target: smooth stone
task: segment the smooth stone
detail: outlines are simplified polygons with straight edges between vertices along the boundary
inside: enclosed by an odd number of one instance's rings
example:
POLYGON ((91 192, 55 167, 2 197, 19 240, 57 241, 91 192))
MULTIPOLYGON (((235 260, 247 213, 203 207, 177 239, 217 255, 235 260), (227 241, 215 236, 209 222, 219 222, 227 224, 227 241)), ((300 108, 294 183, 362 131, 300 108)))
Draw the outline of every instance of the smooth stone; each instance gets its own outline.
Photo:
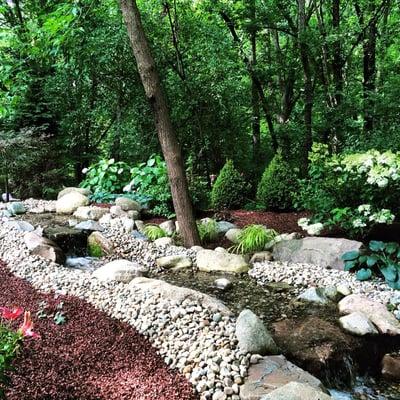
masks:
POLYGON ((300 233, 296 232, 292 232, 294 233, 285 233, 278 235, 273 239, 266 244, 264 248, 264 250, 272 251, 274 245, 282 241, 289 240, 299 239, 302 237, 300 233))
POLYGON ((350 295, 352 292, 350 288, 347 284, 342 283, 342 284, 337 285, 336 288, 339 294, 340 294, 345 297, 346 296, 350 295))
POLYGON ((190 258, 188 257, 177 255, 170 255, 172 256, 167 256, 156 259, 156 263, 158 267, 166 269, 172 269, 177 270, 190 268, 192 266, 192 262, 190 258))
POLYGON ((332 285, 333 286, 328 286, 323 288, 323 294, 330 300, 336 302, 340 300, 340 299, 344 297, 337 289, 337 287, 332 285))
POLYGON ((359 336, 370 335, 374 335, 379 334, 377 330, 365 314, 360 312, 354 312, 338 319, 341 327, 346 331, 352 334, 359 336))
POLYGON ((242 229, 238 228, 231 228, 233 229, 229 229, 225 234, 225 237, 231 242, 235 244, 239 243, 239 236, 242 231, 242 229))
POLYGON ((73 214, 73 216, 79 219, 84 220, 93 220, 97 221, 100 219, 110 211, 107 208, 94 206, 81 206, 83 207, 78 207, 78 208, 73 214))
POLYGON ((264 355, 271 354, 275 354, 278 352, 278 348, 274 340, 261 320, 251 310, 245 309, 240 313, 236 322, 235 333, 238 340, 238 346, 242 353, 248 353, 264 355))
POLYGON ((76 229, 90 231, 97 231, 101 232, 105 229, 102 225, 97 222, 92 220, 87 220, 89 221, 83 221, 76 225, 75 228, 76 229))
POLYGON ((174 240, 172 238, 168 237, 161 237, 163 238, 156 239, 154 242, 154 244, 158 247, 163 247, 170 246, 174 244, 174 240))
POLYGON ((43 243, 44 244, 40 244, 33 249, 31 250, 31 254, 36 255, 48 260, 59 264, 63 264, 65 260, 65 256, 61 249, 57 246, 48 245, 43 243))
POLYGON ((87 240, 88 246, 88 248, 99 246, 97 247, 101 249, 103 255, 109 255, 113 253, 114 247, 113 243, 110 239, 106 238, 103 234, 97 231, 94 231, 89 235, 87 240))
POLYGON ((364 296, 356 294, 348 295, 338 303, 339 310, 341 314, 350 314, 354 312, 359 312, 364 313, 375 326, 381 334, 385 334, 393 336, 400 334, 400 323, 391 312, 387 310, 386 306, 378 302, 371 300, 364 296))
POLYGON ((175 222, 171 220, 167 220, 159 224, 160 228, 162 228, 164 231, 168 236, 172 236, 175 232, 176 230, 175 226, 175 222))
POLYGON ((232 273, 243 273, 249 271, 249 265, 246 261, 242 255, 231 254, 227 252, 219 252, 211 250, 205 249, 197 252, 196 259, 196 264, 200 271, 207 272, 217 271, 221 272, 232 273))
POLYGON ((12 203, 7 203, 7 210, 13 215, 17 215, 26 213, 27 209, 26 208, 22 202, 10 202, 12 203))
POLYGON ((273 250, 274 259, 278 261, 293 263, 301 263, 317 265, 324 268, 331 268, 340 270, 344 270, 344 262, 340 257, 345 253, 349 251, 361 249, 363 245, 361 242, 340 238, 312 237, 307 237, 299 240, 288 240, 282 241, 274 245, 273 250))
POLYGON ((139 219, 140 215, 140 212, 135 210, 128 210, 127 213, 127 215, 130 219, 135 220, 139 219))
POLYGON ((261 400, 332 400, 332 397, 313 387, 307 384, 296 382, 291 382, 277 389, 262 397, 261 400))
POLYGON ((222 290, 227 290, 231 288, 232 287, 232 283, 229 279, 225 278, 219 278, 214 281, 214 286, 219 289, 222 290))
POLYGON ((248 370, 248 376, 240 390, 241 400, 258 400, 263 396, 293 381, 307 384, 323 392, 327 391, 321 381, 309 373, 298 367, 289 361, 282 355, 275 356, 267 356, 257 360, 257 363, 253 363, 248 370))
POLYGON ((125 283, 129 283, 133 279, 137 277, 144 276, 148 271, 147 267, 142 266, 137 263, 133 262, 123 259, 119 259, 110 262, 104 265, 93 272, 92 276, 102 281, 113 281, 125 283))
POLYGON ((128 214, 119 206, 115 205, 109 208, 111 209, 109 210, 112 217, 119 217, 128 214))
POLYGON ((11 228, 15 229, 20 232, 31 232, 35 230, 34 226, 29 223, 25 221, 9 221, 8 223, 7 221, 7 226, 11 228))
POLYGON ((263 252, 258 252, 253 255, 250 260, 250 264, 259 263, 270 261, 273 259, 272 253, 269 251, 261 251, 263 252))
POLYGON ((162 280, 139 277, 132 280, 129 285, 130 289, 138 290, 149 293, 152 296, 160 296, 162 300, 167 300, 171 302, 175 302, 177 304, 181 304, 186 300, 194 303, 198 303, 203 307, 215 312, 219 312, 223 315, 231 315, 231 311, 220 301, 213 297, 195 290, 170 284, 162 280))
POLYGON ((57 200, 58 200, 64 196, 73 192, 76 192, 81 194, 86 197, 88 197, 91 195, 91 191, 90 190, 86 188, 72 187, 66 187, 58 193, 57 200))
POLYGON ((89 198, 76 191, 74 191, 64 195, 57 200, 56 207, 56 212, 62 214, 72 214, 80 207, 89 205, 89 198))
POLYGON ((65 262, 65 266, 71 268, 84 269, 88 269, 91 264, 97 258, 93 257, 67 257, 65 262))
POLYGON ((115 200, 115 202, 116 206, 120 206, 123 211, 131 211, 129 210, 137 211, 141 211, 141 206, 138 202, 128 198, 124 197, 120 197, 115 200))
POLYGON ((218 228, 218 233, 220 234, 224 234, 231 229, 234 229, 238 227, 234 224, 230 222, 226 221, 219 221, 217 222, 218 228))
POLYGON ((383 377, 387 379, 395 381, 400 382, 400 356, 398 353, 397 355, 385 354, 382 360, 382 368, 381 372, 383 377))
POLYGON ((27 232, 24 236, 24 241, 26 245, 29 250, 32 250, 41 245, 47 245, 55 247, 58 247, 56 243, 53 241, 47 238, 43 237, 35 232, 27 232))
POLYGON ((329 303, 329 299, 325 296, 324 291, 320 288, 312 287, 307 289, 297 297, 299 300, 324 305, 329 303))

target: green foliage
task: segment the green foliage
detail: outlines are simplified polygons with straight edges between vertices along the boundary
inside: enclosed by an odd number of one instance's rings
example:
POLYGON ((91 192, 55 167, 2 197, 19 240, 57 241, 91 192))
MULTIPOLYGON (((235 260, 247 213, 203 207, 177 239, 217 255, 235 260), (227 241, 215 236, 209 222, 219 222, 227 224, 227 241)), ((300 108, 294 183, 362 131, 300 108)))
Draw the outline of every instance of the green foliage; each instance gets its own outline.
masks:
POLYGON ((107 160, 102 159, 97 163, 89 167, 88 171, 84 170, 86 176, 85 180, 81 183, 81 187, 90 189, 94 193, 120 193, 129 182, 130 176, 130 168, 125 162, 117 162, 113 159, 107 160))
POLYGON ((200 210, 207 210, 210 206, 210 198, 211 194, 210 192, 209 185, 206 179, 200 176, 191 176, 189 179, 189 190, 192 202, 195 209, 200 210))
POLYGON ((358 280, 367 280, 375 275, 379 275, 383 277, 388 285, 393 289, 400 290, 400 244, 393 242, 371 241, 367 252, 351 251, 342 255, 342 259, 345 263, 345 270, 356 272, 356 276, 358 280))
POLYGON ((400 154, 390 152, 380 153, 374 150, 364 153, 344 154, 329 156, 327 145, 315 144, 310 156, 309 178, 301 182, 301 190, 297 201, 304 208, 314 213, 314 220, 322 222, 328 226, 339 226, 351 235, 359 234, 364 235, 376 224, 391 224, 400 209, 398 199, 400 195, 400 154))
POLYGON ((11 330, 6 326, 0 323, 0 399, 4 395, 2 387, 7 383, 7 372, 11 369, 13 360, 16 356, 22 342, 22 336, 17 332, 11 330))
POLYGON ((96 243, 90 243, 88 246, 88 252, 91 257, 95 257, 99 258, 103 257, 104 254, 102 249, 100 245, 96 243))
POLYGON ((125 197, 138 202, 143 208, 148 209, 149 207, 149 203, 151 199, 149 196, 141 195, 143 194, 133 192, 129 193, 115 193, 117 194, 101 192, 96 192, 89 197, 92 202, 99 203, 114 203, 117 197, 125 197))
POLYGON ((238 244, 230 248, 234 252, 244 254, 252 253, 263 250, 266 244, 275 238, 278 233, 272 229, 267 229, 264 225, 252 224, 254 225, 249 225, 242 230, 238 236, 238 244))
POLYGON ((152 241, 153 241, 160 238, 166 237, 169 235, 158 225, 153 224, 149 224, 144 227, 143 232, 148 239, 152 241))
POLYGON ((125 186, 124 191, 131 193, 137 193, 150 199, 150 211, 155 215, 165 216, 169 218, 173 217, 172 197, 169 185, 166 164, 159 155, 152 155, 147 162, 139 164, 131 169, 131 179, 129 184, 125 186))
POLYGON ((257 190, 257 202, 263 205, 265 209, 280 210, 288 210, 293 208, 298 185, 297 180, 298 171, 294 168, 291 167, 289 163, 285 161, 281 153, 277 153, 274 157, 263 174, 257 190))
POLYGON ((197 226, 201 242, 202 243, 207 243, 215 241, 218 237, 218 223, 213 219, 207 219, 197 223, 197 226))
POLYGON ((246 197, 248 190, 248 186, 242 176, 235 168, 232 160, 228 160, 220 172, 212 188, 211 197, 211 204, 214 209, 233 209, 242 206, 246 197))

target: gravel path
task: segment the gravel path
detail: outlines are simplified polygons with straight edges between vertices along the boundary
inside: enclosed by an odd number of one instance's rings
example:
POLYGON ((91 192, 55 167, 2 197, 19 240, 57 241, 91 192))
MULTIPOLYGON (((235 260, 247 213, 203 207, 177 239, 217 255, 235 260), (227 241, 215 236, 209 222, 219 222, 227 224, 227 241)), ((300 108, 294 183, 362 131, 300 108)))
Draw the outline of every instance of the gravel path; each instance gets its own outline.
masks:
POLYGON ((14 369, 10 374, 11 381, 6 393, 7 400, 33 400, 46 399, 69 400, 124 400, 192 400, 196 399, 191 385, 183 376, 168 368, 147 339, 126 323, 111 318, 79 298, 60 296, 56 299, 53 294, 39 294, 32 286, 25 281, 13 275, 0 260, 0 305, 11 307, 17 305, 32 312, 35 331, 41 335, 40 339, 24 341, 24 347, 14 363, 14 369), (54 313, 58 304, 63 303, 62 309, 67 319, 66 324, 56 325, 51 318, 39 319, 36 314, 42 302, 46 303, 46 314, 54 313))

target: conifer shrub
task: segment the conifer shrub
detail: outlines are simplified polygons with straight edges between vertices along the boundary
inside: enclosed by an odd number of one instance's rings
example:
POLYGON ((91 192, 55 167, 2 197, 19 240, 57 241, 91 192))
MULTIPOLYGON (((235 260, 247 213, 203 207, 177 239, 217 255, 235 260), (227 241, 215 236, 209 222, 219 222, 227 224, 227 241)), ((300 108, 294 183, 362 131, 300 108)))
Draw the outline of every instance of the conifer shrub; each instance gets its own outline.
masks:
POLYGON ((279 210, 288 210, 293 208, 298 188, 298 174, 296 169, 295 169, 283 158, 281 153, 277 153, 265 170, 259 183, 257 191, 257 203, 261 205, 264 209, 279 210))
POLYGON ((213 186, 211 194, 211 204, 214 209, 233 209, 238 208, 243 205, 248 191, 248 186, 244 179, 241 175, 235 168, 232 160, 228 160, 225 164, 220 173, 213 186))

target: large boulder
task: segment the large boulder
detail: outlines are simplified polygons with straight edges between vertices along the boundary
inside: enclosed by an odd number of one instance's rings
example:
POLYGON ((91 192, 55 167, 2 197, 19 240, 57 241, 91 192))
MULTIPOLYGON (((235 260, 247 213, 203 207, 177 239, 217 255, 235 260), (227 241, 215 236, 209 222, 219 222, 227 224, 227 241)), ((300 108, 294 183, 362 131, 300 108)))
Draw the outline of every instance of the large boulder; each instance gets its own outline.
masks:
POLYGON ((123 259, 119 259, 110 262, 106 264, 94 271, 92 275, 98 279, 102 281, 115 281, 125 283, 129 283, 133 279, 140 276, 143 276, 147 273, 148 269, 137 263, 133 262, 123 259))
POLYGON ((156 296, 160 296, 161 300, 165 300, 181 304, 186 300, 201 304, 204 307, 214 312, 218 312, 224 315, 231 315, 230 310, 219 300, 213 297, 195 290, 170 284, 162 280, 139 277, 132 280, 129 285, 133 291, 146 292, 151 295, 156 296))
POLYGON ((262 397, 261 400, 330 400, 333 398, 327 394, 322 392, 307 384, 298 382, 291 382, 281 387, 262 397))
POLYGON ((48 260, 59 264, 63 264, 65 260, 65 256, 61 249, 57 246, 53 246, 45 244, 41 244, 37 246, 32 250, 31 249, 31 254, 39 256, 48 260))
POLYGON ((171 220, 169 220, 162 222, 159 226, 161 227, 168 236, 172 236, 176 231, 175 222, 171 220))
POLYGON ((97 231, 95 231, 89 235, 88 240, 87 238, 88 244, 88 248, 90 253, 96 253, 100 252, 102 257, 104 255, 108 255, 112 254, 114 246, 111 240, 107 238, 101 233, 97 231))
POLYGON ((7 210, 13 215, 17 215, 26 213, 27 210, 26 209, 25 205, 21 202, 12 202, 7 204, 7 210))
POLYGON ((116 206, 120 206, 123 211, 128 211, 132 210, 137 211, 141 211, 141 205, 137 202, 131 199, 124 197, 120 197, 115 200, 115 202, 116 206))
POLYGON ((233 229, 229 229, 225 234, 226 239, 235 244, 239 243, 239 236, 242 231, 242 229, 238 228, 231 228, 233 229))
POLYGON ((75 212, 79 207, 86 206, 89 204, 89 198, 78 192, 74 191, 64 195, 57 200, 56 207, 56 212, 62 214, 71 214, 75 212))
POLYGON ((380 333, 394 336, 400 334, 400 323, 391 312, 387 310, 386 306, 381 303, 371 300, 364 296, 356 294, 348 295, 338 303, 340 313, 345 314, 350 314, 356 312, 360 312, 366 315, 369 319, 377 328, 380 333))
POLYGON ((250 353, 264 355, 277 353, 278 349, 271 335, 266 328, 263 323, 251 310, 245 309, 240 314, 236 323, 235 333, 238 340, 239 348, 243 353, 250 353))
POLYGON ((249 265, 246 261, 243 256, 239 255, 205 249, 197 252, 196 261, 198 267, 200 271, 208 272, 217 271, 229 273, 243 273, 249 271, 249 265))
POLYGON ((24 236, 24 241, 29 250, 32 250, 40 245, 44 245, 43 244, 51 246, 57 247, 57 244, 53 241, 47 238, 41 236, 35 232, 26 232, 24 236))
POLYGON ((344 270, 344 263, 341 257, 344 253, 354 250, 359 250, 364 245, 360 242, 341 238, 307 237, 299 240, 284 240, 275 244, 273 248, 273 256, 275 260, 279 261, 295 263, 304 263, 316 265, 327 268, 331 268, 340 270, 344 270))
POLYGON ((109 212, 108 208, 95 206, 84 206, 82 207, 78 207, 78 209, 74 212, 73 216, 79 219, 84 220, 93 220, 97 221, 100 219, 109 212))
POLYGON ((7 222, 7 226, 11 228, 15 229, 20 232, 31 232, 35 230, 34 226, 29 223, 25 221, 21 221, 17 220, 18 221, 11 221, 7 222))
POLYGON ((345 316, 344 316, 339 319, 339 323, 342 328, 346 331, 352 334, 360 336, 369 335, 374 335, 379 334, 377 330, 366 315, 360 312, 354 312, 350 314, 345 316))
POLYGON ((218 233, 220 234, 224 234, 230 230, 230 229, 234 229, 238 227, 234 224, 230 222, 226 221, 219 221, 218 223, 217 221, 218 229, 218 233))
POLYGON ((245 381, 240 390, 241 400, 259 400, 263 396, 293 381, 307 384, 316 389, 322 391, 326 390, 320 380, 287 360, 283 355, 263 357, 258 363, 250 366, 248 372, 248 376, 245 381))
POLYGON ((170 256, 166 256, 156 259, 156 263, 158 267, 165 269, 169 269, 178 270, 190 268, 192 266, 192 262, 190 258, 188 257, 183 256, 179 255, 172 255, 170 256))
POLYGON ((75 192, 79 193, 87 197, 91 195, 91 191, 90 190, 86 188, 72 187, 66 187, 58 193, 57 200, 70 193, 75 192))

